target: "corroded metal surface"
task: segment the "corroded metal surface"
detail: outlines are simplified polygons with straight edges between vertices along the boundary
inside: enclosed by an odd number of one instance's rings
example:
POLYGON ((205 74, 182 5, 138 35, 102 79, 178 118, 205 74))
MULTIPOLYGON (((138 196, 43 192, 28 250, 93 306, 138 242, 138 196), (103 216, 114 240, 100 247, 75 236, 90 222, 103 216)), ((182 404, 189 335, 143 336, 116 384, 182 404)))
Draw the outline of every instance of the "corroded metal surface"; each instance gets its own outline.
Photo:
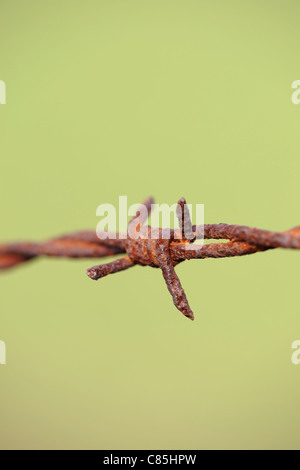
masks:
POLYGON ((127 257, 120 258, 115 260, 110 263, 107 263, 102 265, 98 265, 88 269, 87 274, 91 279, 96 280, 97 280, 110 274, 111 274, 125 270, 132 266, 134 264, 131 259, 127 256, 127 257))
POLYGON ((41 243, 22 242, 0 245, 0 270, 12 267, 30 260, 39 256, 49 256, 79 258, 100 258, 123 253, 127 255, 109 263, 95 266, 87 270, 87 274, 92 280, 97 280, 107 275, 125 270, 137 264, 161 269, 165 281, 175 306, 188 318, 193 320, 194 316, 174 267, 183 260, 242 256, 277 248, 300 249, 300 226, 284 232, 273 232, 245 226, 221 224, 206 224, 202 226, 192 226, 188 209, 185 199, 181 198, 178 202, 176 213, 179 224, 179 230, 155 228, 144 225, 154 202, 153 198, 148 198, 130 221, 126 235, 117 234, 115 239, 107 238, 99 239, 95 231, 82 231, 69 234, 41 243), (225 243, 211 243, 201 246, 193 245, 193 240, 202 238, 204 233, 204 239, 229 240, 225 243))

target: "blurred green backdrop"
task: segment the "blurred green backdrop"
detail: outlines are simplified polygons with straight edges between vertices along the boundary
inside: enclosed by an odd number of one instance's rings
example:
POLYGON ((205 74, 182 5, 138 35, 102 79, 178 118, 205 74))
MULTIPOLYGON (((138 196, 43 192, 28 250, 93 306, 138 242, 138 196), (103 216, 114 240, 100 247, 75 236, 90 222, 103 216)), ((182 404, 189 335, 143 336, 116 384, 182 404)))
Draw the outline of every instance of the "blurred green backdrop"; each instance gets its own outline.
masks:
MULTIPOLYGON (((273 230, 284 230, 299 224, 299 140, 300 106, 291 104, 292 82, 300 78, 299 47, 299 4, 296 0, 215 1, 185 0, 84 0, 0 0, 0 78, 7 84, 7 105, 0 105, 0 186, 1 216, 0 239, 42 239, 68 231, 97 227, 96 207, 103 202, 117 204, 119 195, 127 195, 130 205, 154 194, 156 202, 172 204, 184 195, 190 204, 205 203, 205 221, 245 224, 273 230)), ((299 400, 300 368, 291 364, 291 343, 300 337, 299 252, 279 250, 237 259, 192 261, 177 268, 197 321, 189 322, 174 307, 159 270, 138 267, 94 283, 85 276, 85 269, 96 263, 92 260, 41 259, 0 276, 0 339, 7 343, 7 364, 0 366, 0 448, 72 448, 127 449, 300 448, 299 430, 300 408, 299 400)))

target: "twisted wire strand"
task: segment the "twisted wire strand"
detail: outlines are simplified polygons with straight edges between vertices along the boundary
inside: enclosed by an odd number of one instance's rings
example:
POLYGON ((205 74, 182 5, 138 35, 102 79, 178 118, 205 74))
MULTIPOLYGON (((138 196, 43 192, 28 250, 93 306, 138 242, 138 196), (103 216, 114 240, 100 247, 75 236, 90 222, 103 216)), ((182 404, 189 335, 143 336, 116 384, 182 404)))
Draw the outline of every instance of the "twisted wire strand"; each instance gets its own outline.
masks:
MULTIPOLYGON (((178 262, 191 259, 218 258, 241 256, 276 248, 300 249, 300 226, 284 232, 274 232, 246 226, 219 224, 206 224, 202 226, 193 226, 193 232, 197 238, 204 232, 204 239, 223 240, 230 240, 226 243, 212 243, 200 246, 180 241, 171 241, 170 246, 170 252, 172 260, 178 262)), ((7 243, 0 246, 0 270, 9 268, 41 256, 76 258, 101 258, 126 253, 125 244, 126 240, 118 235, 116 239, 99 239, 95 231, 87 230, 64 235, 40 243, 24 242, 7 243)))
POLYGON ((13 267, 40 256, 79 258, 99 258, 117 255, 122 253, 127 255, 108 263, 94 266, 87 270, 87 274, 92 280, 97 280, 111 274, 126 270, 136 265, 149 266, 160 269, 175 306, 187 318, 194 320, 194 315, 178 276, 175 271, 175 266, 185 260, 211 258, 223 258, 248 255, 276 248, 283 248, 300 249, 300 226, 284 232, 273 232, 245 226, 222 224, 207 224, 200 226, 192 226, 189 210, 184 197, 179 200, 176 207, 176 214, 180 230, 155 228, 144 225, 152 208, 155 199, 151 197, 144 201, 130 221, 126 234, 114 234, 100 233, 87 230, 64 235, 39 243, 25 242, 9 243, 0 245, 0 270, 13 267), (227 240, 227 243, 192 244, 197 239, 227 240))

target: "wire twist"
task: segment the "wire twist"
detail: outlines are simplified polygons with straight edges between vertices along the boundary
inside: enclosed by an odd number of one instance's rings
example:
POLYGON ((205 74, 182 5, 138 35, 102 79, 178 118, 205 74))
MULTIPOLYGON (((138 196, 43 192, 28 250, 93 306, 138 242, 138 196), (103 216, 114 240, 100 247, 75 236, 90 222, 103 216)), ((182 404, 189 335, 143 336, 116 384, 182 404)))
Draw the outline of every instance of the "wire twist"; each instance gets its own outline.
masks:
POLYGON ((123 254, 127 255, 109 263, 93 266, 87 270, 87 274, 92 280, 97 280, 110 274, 125 270, 137 264, 161 269, 162 273, 175 306, 188 318, 193 320, 194 316, 174 267, 184 260, 211 258, 223 258, 248 255, 276 248, 300 249, 300 226, 284 232, 273 232, 245 226, 221 224, 206 224, 202 226, 192 226, 189 211, 184 197, 178 201, 176 212, 179 224, 179 230, 168 229, 169 236, 165 237, 165 229, 144 226, 154 202, 153 198, 148 198, 130 221, 128 227, 126 239, 117 234, 115 239, 108 238, 102 239, 93 231, 82 231, 69 234, 40 243, 25 242, 9 243, 0 245, 0 270, 10 268, 41 256, 46 256, 76 258, 99 258, 123 254), (194 240, 201 238, 219 240, 229 240, 225 243, 211 243, 201 246, 193 245, 194 240), (139 235, 134 237, 134 233, 139 235))

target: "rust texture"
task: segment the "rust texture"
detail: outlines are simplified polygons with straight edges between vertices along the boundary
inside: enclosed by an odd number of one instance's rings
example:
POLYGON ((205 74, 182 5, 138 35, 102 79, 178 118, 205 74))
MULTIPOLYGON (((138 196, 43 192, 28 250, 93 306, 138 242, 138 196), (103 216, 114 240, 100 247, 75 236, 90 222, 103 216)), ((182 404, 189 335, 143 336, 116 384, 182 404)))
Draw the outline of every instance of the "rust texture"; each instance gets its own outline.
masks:
POLYGON ((300 227, 296 227, 290 230, 282 232, 273 232, 245 226, 221 224, 206 224, 202 226, 192 226, 188 207, 183 197, 178 201, 176 213, 179 224, 179 230, 155 228, 144 225, 151 210, 151 206, 154 202, 153 198, 148 198, 134 216, 129 223, 127 235, 123 239, 118 233, 115 239, 106 238, 101 240, 94 231, 82 231, 64 235, 41 243, 21 242, 0 245, 0 270, 16 266, 39 256, 46 256, 76 258, 99 258, 117 255, 122 253, 126 255, 109 263, 94 266, 87 270, 87 274, 92 280, 97 280, 110 274, 125 270, 135 265, 148 266, 161 269, 165 281, 174 303, 178 310, 189 319, 193 320, 194 316, 175 270, 175 266, 185 260, 195 259, 232 257, 252 254, 276 248, 300 249, 300 227), (225 243, 211 243, 201 246, 193 245, 194 241, 203 237, 207 239, 220 240, 229 240, 225 243))

